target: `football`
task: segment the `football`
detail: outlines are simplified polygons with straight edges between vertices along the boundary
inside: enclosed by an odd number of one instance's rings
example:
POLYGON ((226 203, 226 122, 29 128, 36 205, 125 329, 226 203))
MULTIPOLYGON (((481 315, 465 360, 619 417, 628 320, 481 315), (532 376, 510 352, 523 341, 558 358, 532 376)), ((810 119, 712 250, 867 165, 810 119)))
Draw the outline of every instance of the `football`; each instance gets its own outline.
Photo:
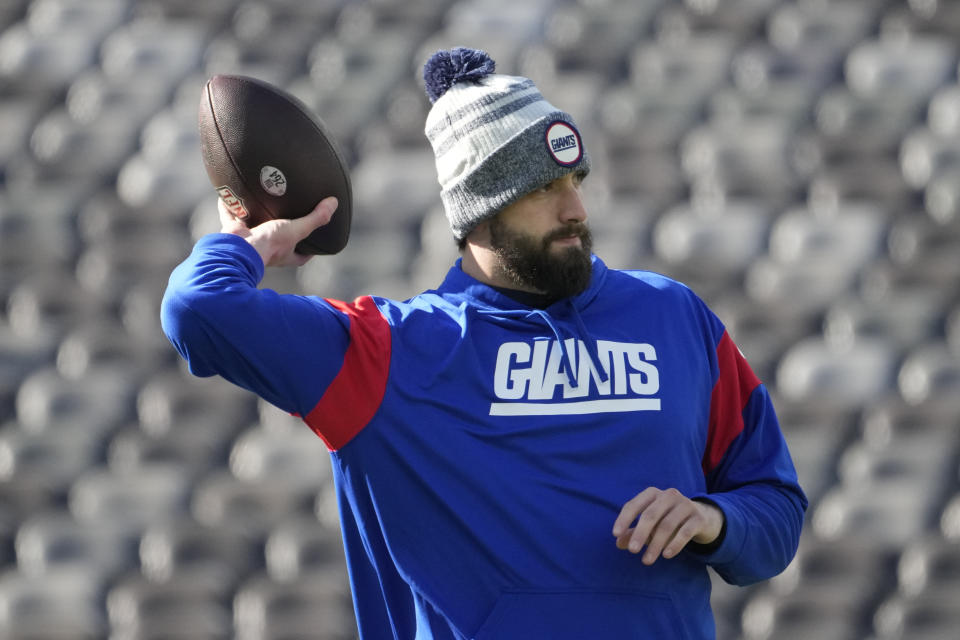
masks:
POLYGON ((287 92, 259 79, 234 75, 215 75, 206 82, 200 104, 198 119, 202 159, 212 185, 231 213, 251 228, 272 219, 291 219, 307 215, 324 197, 337 196, 339 205, 331 220, 297 245, 296 252, 304 254, 336 254, 346 246, 349 236, 352 214, 352 192, 349 169, 331 133, 318 116, 301 101, 287 92))

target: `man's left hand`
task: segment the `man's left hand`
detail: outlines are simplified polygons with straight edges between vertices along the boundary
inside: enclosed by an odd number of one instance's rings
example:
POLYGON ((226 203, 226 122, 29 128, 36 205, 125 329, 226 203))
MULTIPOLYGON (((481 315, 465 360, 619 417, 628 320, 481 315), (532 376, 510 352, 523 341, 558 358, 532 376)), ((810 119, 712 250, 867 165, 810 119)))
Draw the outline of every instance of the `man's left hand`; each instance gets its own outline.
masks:
POLYGON ((638 494, 623 506, 614 524, 613 531, 618 548, 628 550, 635 555, 645 548, 642 560, 644 564, 651 565, 660 557, 668 559, 674 557, 691 541, 702 544, 708 544, 716 540, 723 528, 724 516, 721 510, 709 503, 691 500, 674 488, 663 490, 651 486, 638 494))

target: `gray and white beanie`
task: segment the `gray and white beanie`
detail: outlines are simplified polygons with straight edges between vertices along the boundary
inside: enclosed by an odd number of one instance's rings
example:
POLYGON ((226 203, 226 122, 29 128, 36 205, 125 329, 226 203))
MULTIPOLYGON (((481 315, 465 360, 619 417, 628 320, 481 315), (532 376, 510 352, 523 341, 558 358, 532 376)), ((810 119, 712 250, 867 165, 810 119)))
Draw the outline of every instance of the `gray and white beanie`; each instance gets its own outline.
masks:
POLYGON ((442 200, 451 229, 457 240, 462 240, 475 226, 526 194, 572 172, 589 173, 590 160, 572 117, 547 102, 531 80, 523 77, 494 74, 495 62, 484 51, 458 47, 433 54, 424 66, 425 89, 432 105, 426 120, 425 133, 434 150, 442 200))

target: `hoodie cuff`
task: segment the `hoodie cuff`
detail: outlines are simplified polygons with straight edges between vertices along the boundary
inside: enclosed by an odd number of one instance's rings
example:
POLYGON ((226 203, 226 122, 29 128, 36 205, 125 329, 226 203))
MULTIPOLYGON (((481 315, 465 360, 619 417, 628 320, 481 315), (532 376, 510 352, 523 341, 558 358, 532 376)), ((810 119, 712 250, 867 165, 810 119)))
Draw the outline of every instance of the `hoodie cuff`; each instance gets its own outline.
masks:
POLYGON ((688 543, 685 549, 702 558, 711 565, 722 565, 736 561, 740 557, 745 536, 747 523, 741 511, 736 507, 735 502, 730 500, 722 493, 715 494, 704 494, 693 496, 691 499, 712 504, 721 510, 724 515, 724 523, 721 533, 714 542, 706 545, 699 545, 695 543, 688 543))

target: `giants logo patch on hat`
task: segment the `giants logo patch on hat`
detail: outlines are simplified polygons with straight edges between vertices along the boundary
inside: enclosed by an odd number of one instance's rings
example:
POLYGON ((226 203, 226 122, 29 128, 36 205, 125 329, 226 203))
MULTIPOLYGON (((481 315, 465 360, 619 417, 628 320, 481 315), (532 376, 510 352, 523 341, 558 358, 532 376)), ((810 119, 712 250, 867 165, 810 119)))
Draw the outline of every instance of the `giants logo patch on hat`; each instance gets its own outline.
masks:
POLYGON ((562 121, 554 121, 546 128, 546 144, 551 157, 562 166, 572 166, 578 163, 583 157, 583 150, 579 132, 569 123, 562 121))

